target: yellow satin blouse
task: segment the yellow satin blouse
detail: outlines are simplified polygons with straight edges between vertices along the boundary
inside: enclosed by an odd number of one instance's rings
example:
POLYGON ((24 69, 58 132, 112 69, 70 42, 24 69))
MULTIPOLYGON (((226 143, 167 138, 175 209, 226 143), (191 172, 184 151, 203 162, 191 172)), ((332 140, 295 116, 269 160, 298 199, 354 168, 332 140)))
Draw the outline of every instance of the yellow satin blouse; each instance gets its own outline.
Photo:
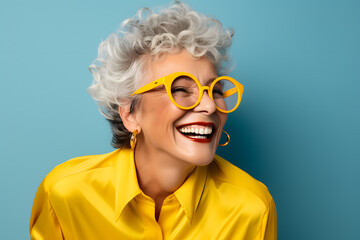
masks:
POLYGON ((207 166, 197 167, 180 188, 166 198, 163 205, 157 222, 155 218, 155 202, 143 193, 139 187, 135 168, 133 151, 129 149, 119 149, 108 154, 81 157, 70 160, 58 166, 48 174, 41 184, 36 194, 31 215, 30 228, 31 239, 45 239, 49 240, 66 239, 92 240, 121 239, 201 239, 209 240, 230 239, 276 239, 276 211, 274 202, 266 187, 243 171, 216 155, 213 162, 207 166))

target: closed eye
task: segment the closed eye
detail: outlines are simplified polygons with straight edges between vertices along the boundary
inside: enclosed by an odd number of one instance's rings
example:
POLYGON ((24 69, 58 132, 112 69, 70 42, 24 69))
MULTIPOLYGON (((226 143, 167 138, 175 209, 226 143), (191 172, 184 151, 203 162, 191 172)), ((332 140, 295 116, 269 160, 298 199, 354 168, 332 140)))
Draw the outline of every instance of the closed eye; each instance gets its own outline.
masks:
POLYGON ((175 87, 177 88, 172 88, 171 91, 172 93, 181 92, 185 93, 189 93, 189 90, 185 88, 181 87, 175 87))
POLYGON ((222 90, 220 89, 214 88, 213 90, 213 94, 214 98, 219 98, 223 97, 224 94, 222 90))

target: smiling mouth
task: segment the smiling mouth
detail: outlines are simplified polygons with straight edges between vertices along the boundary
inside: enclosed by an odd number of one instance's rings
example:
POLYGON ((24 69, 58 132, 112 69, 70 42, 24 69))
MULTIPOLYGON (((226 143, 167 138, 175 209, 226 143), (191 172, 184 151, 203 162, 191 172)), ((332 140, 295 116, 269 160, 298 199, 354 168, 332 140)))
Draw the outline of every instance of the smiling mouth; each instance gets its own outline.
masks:
POLYGON ((197 142, 206 143, 211 142, 215 126, 213 123, 199 122, 194 122, 184 125, 178 126, 177 129, 182 135, 193 141, 197 142))

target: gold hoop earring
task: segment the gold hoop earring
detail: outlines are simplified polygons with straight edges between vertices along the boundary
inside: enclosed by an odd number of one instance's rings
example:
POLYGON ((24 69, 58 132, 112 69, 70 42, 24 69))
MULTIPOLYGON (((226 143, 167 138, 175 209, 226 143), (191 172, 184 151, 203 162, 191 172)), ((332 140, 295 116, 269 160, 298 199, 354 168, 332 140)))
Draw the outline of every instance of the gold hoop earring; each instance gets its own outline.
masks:
POLYGON ((217 144, 220 146, 224 146, 228 145, 230 141, 230 137, 228 133, 223 130, 223 131, 227 136, 227 141, 226 142, 222 144, 217 144))
POLYGON ((136 145, 137 141, 137 138, 138 130, 134 130, 134 131, 131 136, 130 141, 131 150, 132 149, 134 149, 136 145))

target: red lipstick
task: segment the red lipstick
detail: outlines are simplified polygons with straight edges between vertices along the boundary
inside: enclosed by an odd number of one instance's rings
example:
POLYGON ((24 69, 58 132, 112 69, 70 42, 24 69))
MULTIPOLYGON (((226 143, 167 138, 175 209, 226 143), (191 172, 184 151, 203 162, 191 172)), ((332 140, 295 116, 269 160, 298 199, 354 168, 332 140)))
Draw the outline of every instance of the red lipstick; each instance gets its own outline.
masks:
POLYGON ((177 129, 182 135, 195 142, 203 143, 207 143, 211 142, 213 134, 213 133, 215 130, 215 124, 211 122, 190 122, 192 123, 188 123, 180 125, 176 127, 177 129), (189 126, 189 130, 192 125, 202 126, 207 127, 211 126, 211 132, 210 134, 200 133, 196 133, 192 131, 188 132, 181 131, 182 128, 186 128, 186 126, 189 126))

